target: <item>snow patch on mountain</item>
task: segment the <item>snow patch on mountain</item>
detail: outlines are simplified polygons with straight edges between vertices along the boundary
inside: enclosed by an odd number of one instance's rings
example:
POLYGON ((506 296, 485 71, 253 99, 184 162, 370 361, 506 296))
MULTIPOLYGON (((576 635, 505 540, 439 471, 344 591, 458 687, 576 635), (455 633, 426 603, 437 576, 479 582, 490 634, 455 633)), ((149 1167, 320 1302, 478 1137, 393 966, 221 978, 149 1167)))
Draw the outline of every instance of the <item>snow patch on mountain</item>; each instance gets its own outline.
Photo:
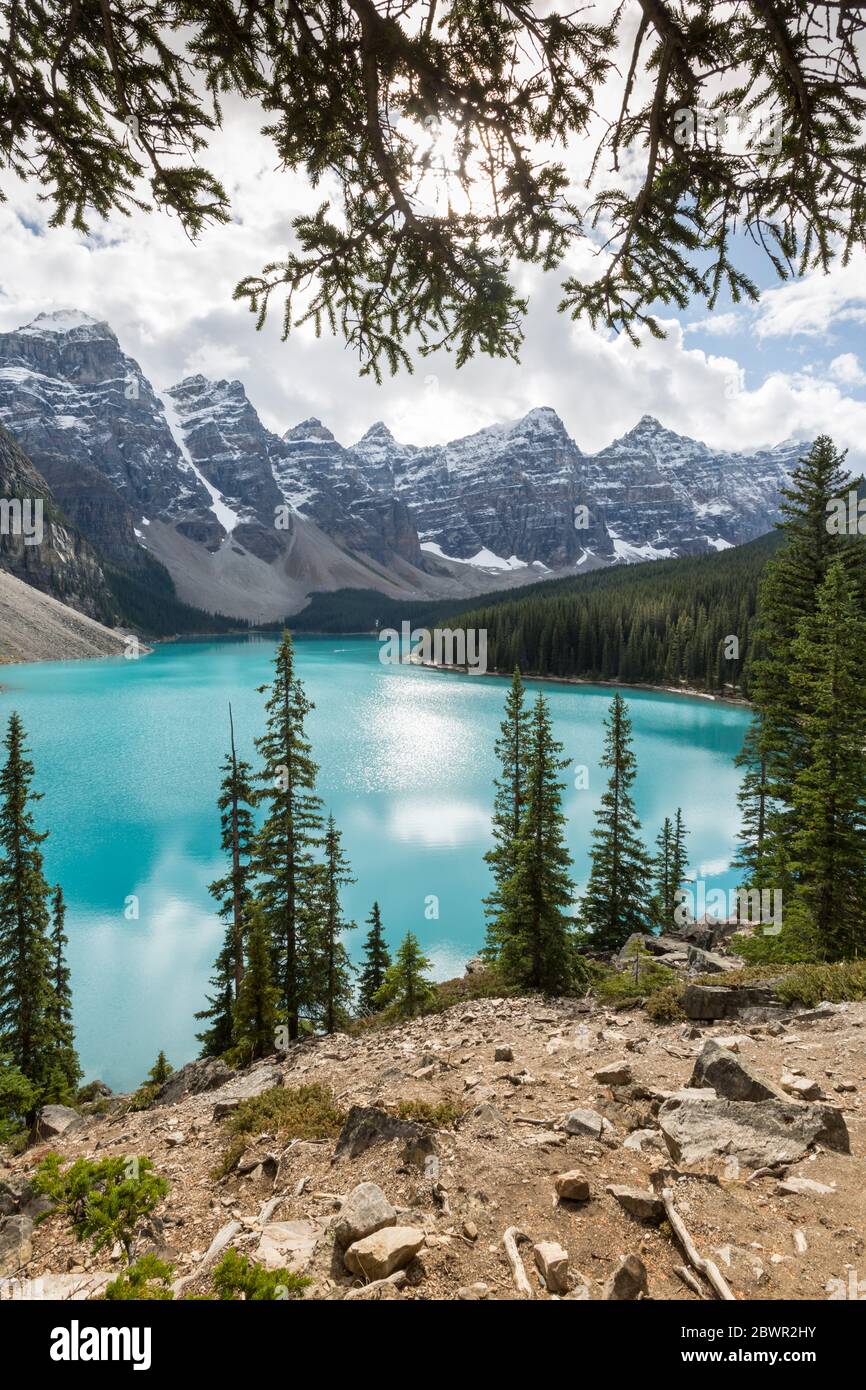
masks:
POLYGON ((162 404, 168 426, 185 465, 207 491, 211 499, 211 510, 225 531, 230 534, 239 523, 240 517, 226 502, 223 496, 211 483, 195 463, 185 441, 183 426, 175 402, 167 392, 158 392, 158 398, 162 404))

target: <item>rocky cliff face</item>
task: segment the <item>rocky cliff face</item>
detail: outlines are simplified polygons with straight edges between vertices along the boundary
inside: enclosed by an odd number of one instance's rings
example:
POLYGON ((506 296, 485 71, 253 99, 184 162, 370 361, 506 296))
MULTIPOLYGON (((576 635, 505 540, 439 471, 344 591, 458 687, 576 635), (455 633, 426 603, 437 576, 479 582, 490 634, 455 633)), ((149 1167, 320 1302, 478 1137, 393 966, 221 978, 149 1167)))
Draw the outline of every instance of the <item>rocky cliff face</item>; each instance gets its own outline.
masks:
POLYGON ((357 585, 410 595, 463 593, 606 565, 723 548, 770 530, 778 516, 779 491, 800 450, 793 442, 753 454, 718 452, 666 429, 650 416, 601 452, 584 455, 550 407, 438 447, 400 443, 378 422, 352 448, 344 448, 319 419, 307 419, 279 436, 264 426, 240 383, 192 376, 159 394, 121 347, 108 324, 71 312, 42 315, 14 333, 0 334, 0 419, 27 451, 68 518, 114 566, 142 576, 151 555, 164 562, 189 603, 248 616, 294 613, 311 590, 357 585))
POLYGON ((0 569, 99 621, 112 621, 117 610, 95 551, 62 513, 44 480, 10 434, 0 426, 0 499, 9 504, 0 520, 0 569))

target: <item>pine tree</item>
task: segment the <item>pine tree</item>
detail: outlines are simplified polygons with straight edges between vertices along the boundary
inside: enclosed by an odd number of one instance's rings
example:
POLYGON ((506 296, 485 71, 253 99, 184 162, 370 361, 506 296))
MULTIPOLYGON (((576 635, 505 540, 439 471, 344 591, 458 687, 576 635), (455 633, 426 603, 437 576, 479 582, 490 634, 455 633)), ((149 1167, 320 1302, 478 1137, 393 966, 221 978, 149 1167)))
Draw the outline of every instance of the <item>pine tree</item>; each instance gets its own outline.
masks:
POLYGON ((73 1099, 82 1074, 74 1044, 70 974, 66 961, 66 948, 68 941, 65 931, 66 907, 61 886, 56 884, 52 898, 51 959, 51 992, 48 1009, 48 1028, 53 1041, 53 1059, 43 1097, 45 1103, 67 1103, 73 1099))
POLYGON ((501 888, 502 907, 488 934, 496 953, 495 958, 506 979, 525 988, 560 994, 574 986, 581 972, 573 937, 571 860, 565 841, 565 818, 560 804, 564 786, 559 776, 570 760, 561 758, 562 745, 553 738, 549 707, 544 695, 537 696, 528 731, 523 805, 512 871, 501 888))
POLYGON ((409 931, 398 949, 394 962, 387 970, 384 982, 378 993, 376 1004, 381 1008, 390 1006, 399 1017, 413 1017, 424 1009, 435 998, 435 989, 427 974, 431 968, 430 961, 422 954, 417 938, 409 931))
POLYGON ((793 788, 808 759, 805 729, 804 687, 795 678, 796 660, 794 650, 802 622, 815 614, 819 594, 831 563, 838 559, 847 570, 861 603, 866 597, 866 548, 859 538, 837 533, 828 522, 833 501, 845 491, 848 481, 843 462, 828 436, 820 436, 792 473, 792 486, 783 490, 781 527, 786 543, 768 565, 759 590, 757 631, 749 681, 759 724, 758 743, 763 759, 766 782, 764 856, 773 886, 782 889, 788 899, 794 886, 789 850, 799 831, 792 803, 793 788))
POLYGON ((320 938, 318 954, 321 982, 318 989, 323 1027, 326 1033, 332 1033, 343 1027, 348 1020, 352 997, 351 980, 352 968, 345 948, 340 939, 344 932, 354 927, 354 923, 344 920, 341 904, 341 889, 355 882, 342 847, 342 837, 335 824, 333 816, 329 814, 324 837, 324 858, 320 878, 320 938))
POLYGON ((488 923, 488 951, 496 952, 495 924, 501 913, 503 888, 514 870, 517 842, 524 802, 527 765, 528 715, 525 705, 525 692, 519 668, 515 668, 505 704, 505 714, 494 748, 501 767, 501 775, 495 782, 494 811, 492 821, 493 846, 484 856, 492 871, 494 882, 493 889, 484 902, 488 923))
POLYGON ((391 957, 384 938, 379 903, 374 901, 367 923, 370 929, 364 943, 364 959, 359 975, 357 1009, 360 1016, 365 1016, 375 1011, 375 997, 383 985, 387 971, 392 962, 391 957))
POLYGON ((671 929, 675 924, 674 913, 676 905, 672 873, 672 865, 674 830, 670 817, 665 817, 662 828, 656 840, 657 852, 654 862, 655 880, 655 893, 653 901, 653 910, 655 922, 663 931, 671 929))
POLYGON ((0 1051, 9 1054, 12 1063, 40 1092, 47 1085, 55 1058, 51 1018, 52 1001, 49 887, 43 872, 41 846, 48 834, 36 830, 30 805, 42 797, 30 789, 34 768, 26 753, 24 728, 17 713, 11 714, 4 743, 7 758, 0 774, 0 979, 0 1051))
POLYGON ((229 705, 230 749, 222 768, 224 774, 218 805, 221 815, 221 844, 230 861, 229 873, 211 884, 209 890, 220 905, 218 914, 228 922, 223 941, 210 981, 213 991, 208 997, 208 1007, 194 1015, 198 1019, 208 1020, 209 1026, 196 1036, 202 1044, 201 1056, 219 1056, 231 1046, 233 1029, 233 1010, 243 976, 244 939, 252 895, 251 879, 254 826, 252 811, 255 796, 251 783, 251 769, 248 763, 237 758, 232 713, 229 705))
POLYGON ((316 934, 315 914, 318 877, 314 856, 321 829, 321 803, 315 793, 317 769, 305 731, 305 720, 313 707, 295 673, 291 634, 286 631, 275 654, 274 677, 266 704, 266 733, 255 742, 265 765, 258 777, 264 784, 256 799, 267 806, 267 814, 255 840, 254 871, 258 879, 257 901, 261 910, 263 927, 273 951, 276 983, 291 1040, 298 1037, 301 1020, 315 1014, 316 934))
POLYGON ((162 1086, 172 1073, 174 1069, 168 1060, 164 1051, 160 1050, 156 1061, 154 1065, 148 1073, 148 1083, 155 1086, 162 1086))
MULTIPOLYGON (((677 895, 683 882, 686 878, 688 865, 688 855, 685 842, 688 834, 684 821, 681 808, 677 807, 674 823, 671 850, 671 890, 673 901, 674 913, 678 904, 677 895)), ((671 925, 676 925, 675 916, 671 916, 671 925)))
POLYGON ((264 915, 255 907, 250 916, 247 932, 246 966, 234 1012, 234 1041, 240 1055, 247 1061, 272 1053, 275 1045, 279 991, 272 980, 272 954, 264 915))
POLYGON ((866 746, 866 623, 859 594, 842 560, 832 562, 817 597, 817 612, 803 619, 793 649, 792 686, 803 713, 802 737, 805 756, 791 791, 792 820, 795 830, 790 852, 795 884, 792 901, 785 915, 785 932, 808 956, 831 960, 866 956, 866 760, 863 753, 866 746))
POLYGON ((738 835, 739 847, 732 865, 742 873, 742 888, 763 892, 772 888, 772 870, 770 861, 767 830, 767 817, 769 800, 766 754, 762 746, 760 717, 754 717, 746 734, 741 752, 737 756, 734 763, 745 770, 738 793, 741 827, 738 835))
POLYGON ((636 760, 631 748, 631 723, 623 697, 617 692, 612 700, 605 726, 607 731, 601 766, 611 769, 609 781, 596 814, 597 826, 593 831, 590 878, 581 905, 581 920, 592 933, 592 945, 603 950, 619 950, 632 933, 645 931, 648 925, 647 894, 650 866, 640 838, 640 828, 630 791, 636 772, 636 760))

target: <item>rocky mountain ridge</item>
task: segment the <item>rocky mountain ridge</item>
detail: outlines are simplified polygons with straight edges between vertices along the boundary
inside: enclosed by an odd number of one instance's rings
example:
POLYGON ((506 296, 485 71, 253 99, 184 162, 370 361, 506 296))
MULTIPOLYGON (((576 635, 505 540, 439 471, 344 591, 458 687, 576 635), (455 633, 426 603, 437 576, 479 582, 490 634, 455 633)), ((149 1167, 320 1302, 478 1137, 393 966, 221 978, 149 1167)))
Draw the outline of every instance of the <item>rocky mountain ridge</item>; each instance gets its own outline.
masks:
POLYGON ((279 618, 298 610, 313 589, 372 587, 398 597, 469 596, 497 587, 614 564, 724 548, 770 530, 778 516, 779 492, 803 446, 791 442, 750 454, 720 452, 667 430, 650 415, 601 452, 583 454, 554 410, 546 407, 441 446, 400 444, 380 421, 352 446, 343 447, 321 421, 312 417, 278 435, 264 426, 240 381, 212 381, 198 374, 158 392, 105 323, 72 311, 39 315, 30 325, 0 336, 0 419, 30 457, 69 519, 111 563, 128 572, 141 572, 146 551, 169 570, 181 598, 199 607, 247 617, 279 618))

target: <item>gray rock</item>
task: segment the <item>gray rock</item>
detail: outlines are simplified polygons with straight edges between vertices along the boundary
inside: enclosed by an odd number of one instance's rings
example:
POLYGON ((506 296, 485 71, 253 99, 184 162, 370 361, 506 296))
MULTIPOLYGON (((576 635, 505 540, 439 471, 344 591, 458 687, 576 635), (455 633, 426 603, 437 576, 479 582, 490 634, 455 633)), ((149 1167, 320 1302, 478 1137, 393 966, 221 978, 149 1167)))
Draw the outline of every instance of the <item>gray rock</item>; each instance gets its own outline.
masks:
POLYGON ((490 1286, 480 1281, 473 1284, 464 1286, 458 1289, 457 1295, 457 1299, 461 1301, 482 1301, 488 1299, 490 1294, 490 1286))
POLYGON ((824 1097, 824 1093, 820 1085, 812 1079, 792 1074, 788 1072, 783 1072, 781 1079, 782 1090, 798 1099, 805 1101, 819 1100, 824 1097))
POLYGON ((322 1232, 321 1224, 308 1220, 269 1223, 263 1227, 255 1258, 269 1269, 285 1267, 294 1272, 301 1272, 307 1267, 311 1260, 322 1232))
POLYGON ((496 1045, 494 1053, 494 1062, 508 1062, 513 1061, 513 1049, 508 1045, 496 1045))
POLYGON ((568 1291, 568 1252, 556 1242, 539 1242, 533 1246, 536 1266, 549 1292, 560 1294, 568 1291))
POLYGON ((236 1075, 220 1058, 204 1058, 186 1064, 170 1075, 157 1093, 153 1105, 164 1105, 173 1104, 189 1095, 199 1094, 223 1086, 236 1075))
POLYGON ((603 1133, 613 1133, 613 1125, 596 1111, 585 1108, 579 1108, 569 1113, 564 1123, 564 1127, 567 1133, 573 1135, 585 1135, 597 1139, 601 1138, 603 1133))
POLYGON ((37 1112, 33 1132, 34 1142, 42 1142, 59 1137, 83 1126, 86 1122, 79 1113, 67 1106, 51 1104, 41 1107, 37 1112))
POLYGON ((403 1226, 392 1226, 383 1229, 351 1245, 345 1252, 344 1261, 348 1270, 368 1281, 385 1278, 395 1271, 406 1267, 422 1248, 425 1239, 424 1232, 418 1228, 403 1226))
POLYGON ((743 963, 741 959, 737 957, 723 955, 703 949, 696 945, 691 945, 688 949, 688 963, 697 973, 722 973, 741 968, 743 963))
POLYGON ((835 1188, 811 1179, 795 1176, 779 1182, 776 1189, 777 1195, 789 1195, 822 1196, 834 1194, 835 1188))
POLYGON ((623 1148, 640 1152, 647 1148, 657 1150, 666 1154, 667 1149, 659 1130, 645 1128, 633 1131, 623 1142, 623 1148))
POLYGON ((630 1064, 626 1061, 608 1063, 593 1074, 594 1079, 602 1084, 613 1087, 625 1086, 630 1084, 634 1078, 630 1064))
POLYGON ((0 1222, 0 1276, 14 1275, 32 1258, 32 1244, 33 1222, 28 1216, 21 1214, 5 1217, 0 1222))
POLYGON ((219 1122, 235 1111, 241 1102, 237 1099, 227 1099, 217 1102, 214 1106, 212 1117, 214 1122, 219 1122))
POLYGON ((4 1280, 0 1299, 12 1301, 51 1301, 55 1302, 86 1301, 100 1297, 109 1281, 117 1277, 116 1273, 97 1271, 54 1274, 47 1273, 31 1278, 12 1277, 4 1280))
POLYGON ((734 1156, 754 1168, 774 1163, 797 1161, 807 1153, 811 1144, 820 1141, 828 1147, 848 1153, 850 1142, 841 1112, 820 1104, 802 1105, 789 1100, 740 1101, 721 1098, 708 1092, 691 1092, 666 1099, 659 1111, 659 1124, 670 1154, 677 1162, 692 1164, 717 1156, 734 1156))
POLYGON ((560 1199, 575 1201, 587 1201, 590 1196, 590 1188, 589 1183, 585 1175, 575 1169, 558 1175, 555 1179, 555 1187, 557 1194, 560 1199))
POLYGON ((341 1247, 347 1247, 385 1227, 396 1225, 397 1214, 380 1187, 373 1182, 362 1182, 351 1191, 340 1210, 334 1229, 336 1243, 341 1247))
POLYGON ((647 1272, 642 1260, 638 1256, 630 1255, 623 1259, 605 1283, 601 1297, 607 1301, 634 1301, 647 1292, 647 1272))
POLYGON ((465 975, 470 977, 481 973, 487 968, 483 959, 479 956, 474 956, 467 961, 465 968, 465 975))
POLYGON ((757 1102, 769 1099, 786 1099, 781 1090, 755 1073, 731 1051, 720 1045, 717 1041, 710 1039, 705 1044, 696 1060, 689 1086, 693 1088, 710 1087, 720 1096, 732 1100, 757 1102))
POLYGON ((650 1223, 657 1224, 665 1219, 665 1210, 663 1202, 651 1191, 623 1185, 609 1185, 606 1190, 611 1194, 623 1209, 636 1219, 650 1223))
POLYGON ((355 1158, 373 1146, 396 1139, 415 1140, 425 1133, 423 1127, 415 1122, 399 1119, 377 1106, 363 1106, 355 1105, 350 1108, 337 1142, 334 1156, 338 1158, 355 1158))
POLYGON ((736 1018, 746 1009, 760 1008, 780 1013, 784 1008, 775 997, 771 982, 760 986, 740 986, 728 988, 717 986, 690 984, 686 986, 680 1000, 681 1006, 688 1018, 706 1020, 736 1018))

